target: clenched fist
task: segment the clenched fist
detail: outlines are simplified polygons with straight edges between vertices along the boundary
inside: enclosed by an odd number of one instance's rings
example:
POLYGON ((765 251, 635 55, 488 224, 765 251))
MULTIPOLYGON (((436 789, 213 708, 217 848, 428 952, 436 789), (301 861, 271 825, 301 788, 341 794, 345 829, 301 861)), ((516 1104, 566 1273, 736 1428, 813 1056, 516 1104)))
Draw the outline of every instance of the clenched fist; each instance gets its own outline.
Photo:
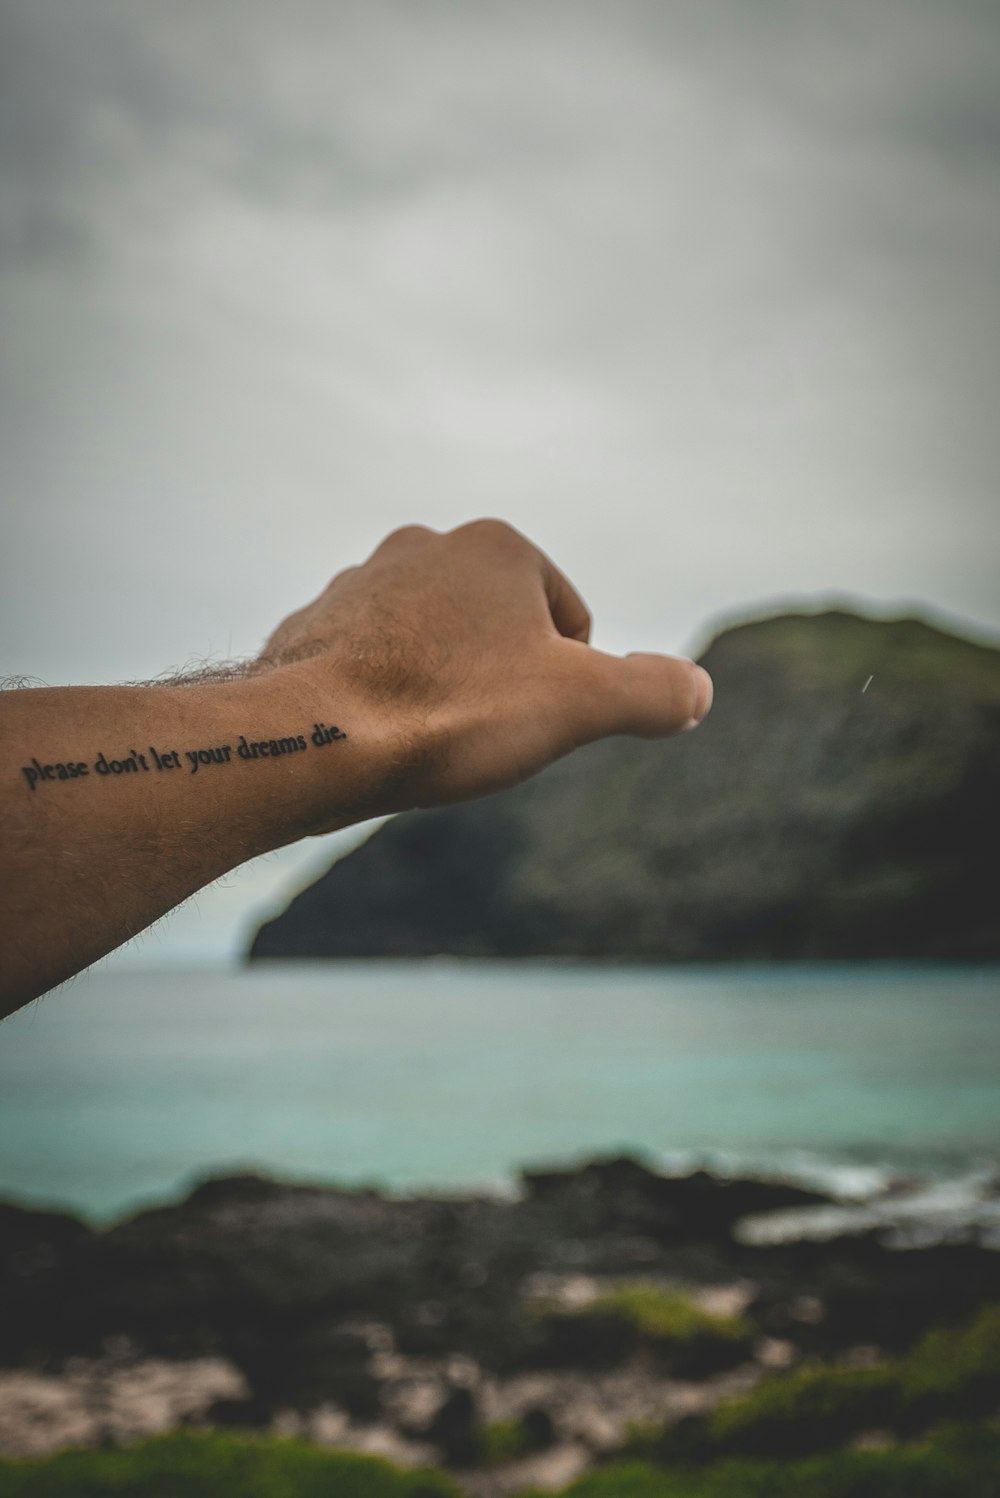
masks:
POLYGON ((480 795, 520 782, 578 746, 611 734, 667 736, 696 726, 711 706, 712 684, 706 672, 688 660, 645 652, 616 657, 590 647, 591 617, 581 597, 556 565, 520 532, 498 519, 481 519, 442 534, 415 524, 390 533, 365 563, 338 573, 317 600, 284 621, 267 641, 259 666, 280 668, 294 664, 305 691, 339 694, 347 730, 352 712, 381 739, 386 755, 382 797, 372 778, 366 777, 366 805, 379 811, 447 803, 480 795))

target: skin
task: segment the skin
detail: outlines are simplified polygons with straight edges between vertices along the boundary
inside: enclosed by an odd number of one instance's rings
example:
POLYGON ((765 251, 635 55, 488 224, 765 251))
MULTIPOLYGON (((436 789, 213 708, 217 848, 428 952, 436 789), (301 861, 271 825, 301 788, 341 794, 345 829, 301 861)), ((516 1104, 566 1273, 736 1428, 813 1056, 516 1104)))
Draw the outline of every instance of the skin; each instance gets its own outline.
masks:
POLYGON ((663 738, 696 726, 711 706, 712 683, 703 669, 684 659, 642 652, 616 657, 590 647, 590 614, 575 589, 551 560, 523 535, 500 520, 483 519, 442 534, 415 524, 390 533, 365 563, 338 573, 318 598, 280 623, 257 659, 235 670, 164 684, 11 690, 0 695, 0 812, 7 888, 0 900, 1 1014, 11 1013, 112 950, 207 884, 258 854, 387 813, 457 802, 517 784, 583 744, 615 733, 663 738), (308 750, 241 761, 234 750, 241 737, 264 742, 302 733, 308 750), (74 762, 90 766, 87 777, 29 785, 23 766, 74 762), (146 772, 98 776, 93 769, 99 755, 122 760, 133 748, 147 756, 146 772), (192 766, 187 751, 230 744, 226 763, 192 766), (317 722, 338 727, 346 737, 315 747, 308 737, 317 722), (150 760, 153 747, 161 756, 176 748, 180 763, 161 770, 150 760))

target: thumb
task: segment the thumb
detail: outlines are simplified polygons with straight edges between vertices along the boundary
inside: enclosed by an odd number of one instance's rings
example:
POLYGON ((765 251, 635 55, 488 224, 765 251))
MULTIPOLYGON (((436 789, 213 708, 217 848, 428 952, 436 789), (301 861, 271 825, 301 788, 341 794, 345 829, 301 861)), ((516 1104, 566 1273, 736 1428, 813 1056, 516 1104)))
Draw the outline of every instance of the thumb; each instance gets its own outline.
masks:
POLYGON ((635 651, 621 658, 583 645, 588 657, 590 682, 585 685, 586 702, 582 706, 584 721, 579 725, 588 740, 615 734, 629 734, 647 738, 666 737, 696 727, 708 712, 713 700, 713 683, 707 672, 689 659, 635 651))

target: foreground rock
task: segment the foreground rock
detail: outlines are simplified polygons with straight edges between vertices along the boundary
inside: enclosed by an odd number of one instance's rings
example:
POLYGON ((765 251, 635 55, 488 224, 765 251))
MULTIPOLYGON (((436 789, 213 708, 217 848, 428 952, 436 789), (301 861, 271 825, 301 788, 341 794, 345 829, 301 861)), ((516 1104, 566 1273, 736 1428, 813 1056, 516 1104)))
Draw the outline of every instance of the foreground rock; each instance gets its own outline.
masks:
POLYGON ((629 1424, 694 1415, 774 1369, 815 1354, 864 1356, 904 1348, 931 1322, 966 1315, 1000 1292, 1000 1256, 970 1243, 896 1252, 870 1230, 835 1242, 747 1243, 739 1233, 742 1221, 826 1205, 826 1197, 783 1183, 664 1177, 631 1159, 525 1174, 519 1197, 395 1198, 376 1192, 290 1186, 252 1176, 207 1182, 179 1206, 146 1212, 100 1234, 59 1215, 4 1208, 0 1223, 0 1394, 8 1409, 0 1449, 24 1452, 81 1440, 118 1440, 184 1420, 278 1429, 415 1463, 437 1459, 468 1475, 468 1492, 486 1495, 586 1466, 619 1443, 629 1424))
POLYGON ((834 612, 784 616, 727 629, 701 657, 716 683, 715 706, 696 734, 661 743, 619 737, 585 747, 518 788, 456 807, 405 814, 389 822, 257 932, 253 958, 456 954, 474 957, 568 956, 660 960, 886 957, 990 958, 1000 956, 1000 931, 992 898, 994 850, 1000 833, 1000 652, 952 637, 912 618, 884 623, 834 612))
POLYGON ((118 1344, 98 1359, 69 1358, 58 1373, 0 1369, 0 1453, 28 1457, 66 1448, 130 1443, 205 1416, 222 1399, 245 1399, 249 1390, 237 1369, 220 1357, 177 1361, 134 1357, 127 1345, 118 1344))

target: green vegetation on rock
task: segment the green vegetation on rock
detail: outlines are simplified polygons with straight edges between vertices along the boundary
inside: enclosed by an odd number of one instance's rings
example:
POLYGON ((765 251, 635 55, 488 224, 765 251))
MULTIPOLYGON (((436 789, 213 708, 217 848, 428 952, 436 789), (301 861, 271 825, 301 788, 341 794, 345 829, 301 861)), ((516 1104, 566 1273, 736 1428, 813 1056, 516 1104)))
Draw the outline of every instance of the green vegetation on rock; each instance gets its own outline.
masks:
POLYGON ((636 1433, 629 1446, 631 1456, 652 1456, 662 1462, 705 1462, 721 1455, 769 1457, 802 1456, 841 1445, 871 1429, 888 1430, 904 1436, 943 1421, 986 1415, 1000 1402, 1000 1306, 988 1306, 964 1329, 938 1329, 927 1334, 909 1354, 868 1367, 808 1365, 767 1378, 747 1394, 721 1403, 705 1418, 636 1433))
POLYGON ((641 1334, 655 1339, 686 1340, 705 1335, 728 1340, 743 1340, 752 1334, 750 1324, 743 1316, 712 1313, 702 1308, 688 1293, 647 1281, 624 1281, 603 1292, 584 1310, 591 1309, 617 1311, 632 1322, 641 1334))
MULTIPOLYGON (((1000 1462, 1000 1431, 989 1420, 1000 1399, 1000 1306, 986 1306, 968 1326, 930 1331, 907 1355, 869 1367, 815 1366, 769 1377, 747 1395, 721 1403, 705 1418, 639 1434, 615 1463, 590 1473, 566 1489, 562 1498, 994 1498, 1000 1462), (860 1437, 878 1432, 885 1449, 857 1449, 860 1437)), ((70 1451, 39 1459, 0 1459, 0 1498, 294 1498, 460 1498, 461 1487, 437 1469, 402 1471, 379 1458, 329 1451, 297 1440, 190 1431, 152 1439, 130 1448, 70 1451)), ((680 1343, 703 1336, 702 1311, 669 1291, 641 1284, 613 1287, 605 1296, 654 1337, 671 1333, 680 1343)), ((491 1467, 523 1456, 545 1444, 528 1416, 486 1424, 480 1432, 478 1464, 491 1467)), ((710 1318, 718 1331, 720 1320, 732 1338, 741 1330, 738 1318, 710 1318)))
POLYGON ((722 1403, 707 1420, 704 1448, 717 1451, 734 1450, 765 1454, 802 1454, 842 1443, 867 1426, 878 1429, 895 1418, 898 1406, 898 1372, 887 1365, 869 1368, 805 1367, 765 1381, 755 1390, 742 1398, 722 1403))
MULTIPOLYGON (((665 1470, 646 1463, 615 1464, 581 1478, 560 1494, 560 1498, 995 1498, 997 1474, 1000 1470, 1000 1431, 982 1426, 958 1426, 938 1431, 926 1440, 880 1451, 855 1450, 790 1462, 741 1460, 723 1462, 701 1470, 665 1470)), ((539 1492, 524 1491, 517 1498, 552 1498, 539 1492)))
POLYGON ((607 1366, 617 1364, 644 1347, 656 1353, 679 1376, 702 1376, 750 1357, 753 1330, 743 1316, 710 1314, 687 1293, 653 1281, 623 1280, 606 1288, 585 1304, 570 1306, 541 1299, 527 1308, 526 1317, 537 1333, 536 1360, 541 1364, 607 1366))
POLYGON ((338 1453, 294 1440, 244 1437, 226 1433, 178 1432, 125 1449, 69 1451, 41 1459, 0 1461, 0 1498, 202 1498, 354 1498, 460 1498, 460 1490, 448 1477, 431 1469, 404 1472, 378 1458, 351 1453, 338 1453))
MULTIPOLYGON (((461 1489, 448 1478, 430 1469, 403 1473, 377 1458, 333 1452, 286 1440, 250 1439, 228 1435, 185 1433, 154 1439, 127 1450, 73 1451, 38 1460, 0 1461, 0 1498, 232 1498, 461 1498, 461 1489)), ((849 1451, 793 1462, 730 1460, 699 1470, 665 1470, 645 1462, 617 1463, 585 1476, 563 1491, 559 1498, 994 1498, 996 1475, 1000 1468, 1000 1432, 987 1426, 943 1427, 925 1440, 880 1451, 849 1451)), ((516 1498, 544 1498, 540 1491, 524 1490, 516 1498)))

